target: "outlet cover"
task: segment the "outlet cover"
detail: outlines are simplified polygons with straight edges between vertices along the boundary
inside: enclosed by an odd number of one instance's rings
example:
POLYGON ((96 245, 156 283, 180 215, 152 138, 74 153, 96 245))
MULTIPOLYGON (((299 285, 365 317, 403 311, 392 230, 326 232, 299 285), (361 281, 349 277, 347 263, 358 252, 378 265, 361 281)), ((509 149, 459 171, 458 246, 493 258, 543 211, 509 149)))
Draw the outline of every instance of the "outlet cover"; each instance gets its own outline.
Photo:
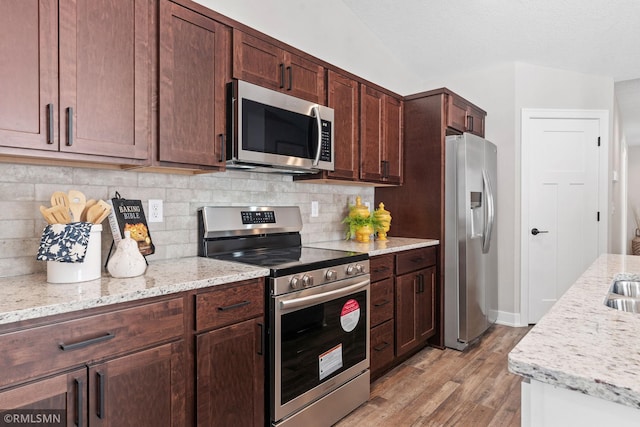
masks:
POLYGON ((149 199, 148 204, 148 222, 163 222, 163 200, 157 199, 149 199))
POLYGON ((312 201, 311 204, 311 217, 318 217, 319 213, 319 208, 318 201, 312 201))

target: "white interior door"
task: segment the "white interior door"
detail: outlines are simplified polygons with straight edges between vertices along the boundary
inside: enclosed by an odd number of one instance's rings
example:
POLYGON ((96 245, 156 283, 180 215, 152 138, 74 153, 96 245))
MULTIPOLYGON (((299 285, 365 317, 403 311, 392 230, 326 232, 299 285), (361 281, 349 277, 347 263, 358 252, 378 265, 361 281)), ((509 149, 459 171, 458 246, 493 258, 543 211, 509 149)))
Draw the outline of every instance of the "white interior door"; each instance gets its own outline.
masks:
POLYGON ((599 252, 599 222, 602 215, 599 211, 600 123, 598 118, 530 118, 527 126, 523 126, 523 171, 528 170, 528 176, 523 181, 523 208, 527 213, 523 218, 523 245, 527 246, 522 256, 529 256, 524 264, 528 271, 523 271, 528 283, 528 323, 536 323, 596 258, 599 252))

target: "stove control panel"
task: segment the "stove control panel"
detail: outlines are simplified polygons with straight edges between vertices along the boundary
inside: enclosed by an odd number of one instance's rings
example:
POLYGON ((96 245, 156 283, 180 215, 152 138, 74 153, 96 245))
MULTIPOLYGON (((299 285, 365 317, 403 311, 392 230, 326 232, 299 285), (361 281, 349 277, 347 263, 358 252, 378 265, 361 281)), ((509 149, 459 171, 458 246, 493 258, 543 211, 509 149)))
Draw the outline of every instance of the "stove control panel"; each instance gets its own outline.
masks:
POLYGON ((272 279, 272 294, 277 295, 334 282, 351 277, 355 277, 369 273, 369 261, 360 261, 355 263, 340 265, 328 268, 313 270, 272 279))

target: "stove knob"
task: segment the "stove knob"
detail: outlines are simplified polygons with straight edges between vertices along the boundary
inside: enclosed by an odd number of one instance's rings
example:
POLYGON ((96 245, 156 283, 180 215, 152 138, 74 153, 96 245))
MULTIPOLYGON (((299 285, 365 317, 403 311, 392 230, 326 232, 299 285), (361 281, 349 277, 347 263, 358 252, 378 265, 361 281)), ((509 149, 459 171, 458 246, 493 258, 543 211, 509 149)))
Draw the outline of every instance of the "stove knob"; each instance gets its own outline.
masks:
POLYGON ((364 266, 361 264, 356 264, 355 268, 357 273, 361 274, 362 273, 364 272, 364 266))
POLYGON ((325 276, 326 280, 331 281, 336 279, 337 277, 337 272, 334 270, 328 270, 325 276))
POLYGON ((302 278, 302 286, 306 288, 306 287, 313 286, 313 278, 312 276, 304 275, 302 278))
POLYGON ((290 286, 292 289, 296 289, 300 287, 302 283, 301 282, 299 278, 300 277, 294 276, 290 281, 290 286))

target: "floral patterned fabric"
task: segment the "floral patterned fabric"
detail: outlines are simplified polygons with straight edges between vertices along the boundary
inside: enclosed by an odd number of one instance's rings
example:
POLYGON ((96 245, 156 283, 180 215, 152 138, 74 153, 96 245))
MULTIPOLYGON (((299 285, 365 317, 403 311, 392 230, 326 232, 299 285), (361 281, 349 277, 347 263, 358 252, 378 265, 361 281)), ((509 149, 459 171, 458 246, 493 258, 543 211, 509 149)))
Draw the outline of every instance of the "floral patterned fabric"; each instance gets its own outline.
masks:
POLYGON ((88 222, 78 222, 69 224, 53 224, 46 226, 43 232, 37 257, 37 260, 75 263, 84 261, 90 234, 91 228, 93 224, 88 222))

